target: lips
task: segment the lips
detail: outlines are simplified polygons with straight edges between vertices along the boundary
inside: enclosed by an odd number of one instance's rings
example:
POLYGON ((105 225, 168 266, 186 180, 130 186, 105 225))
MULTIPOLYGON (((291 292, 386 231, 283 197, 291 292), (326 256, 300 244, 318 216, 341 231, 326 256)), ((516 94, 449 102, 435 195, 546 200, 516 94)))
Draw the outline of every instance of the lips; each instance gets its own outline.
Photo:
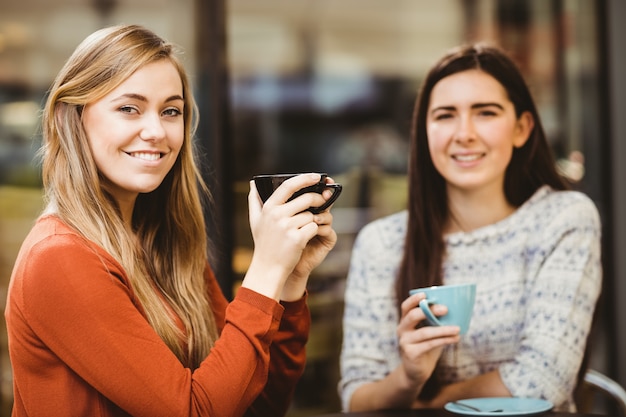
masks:
POLYGON ((473 153, 469 154, 456 154, 452 155, 452 158, 460 162, 473 162, 478 160, 482 158, 485 154, 483 153, 473 153))

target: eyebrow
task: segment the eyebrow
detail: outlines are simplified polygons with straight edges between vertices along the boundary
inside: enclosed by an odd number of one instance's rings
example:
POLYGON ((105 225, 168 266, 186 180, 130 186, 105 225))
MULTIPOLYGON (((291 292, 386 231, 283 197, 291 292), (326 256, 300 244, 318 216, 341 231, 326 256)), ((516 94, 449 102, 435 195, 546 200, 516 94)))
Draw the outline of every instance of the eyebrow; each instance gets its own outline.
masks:
MULTIPOLYGON (((146 102, 149 100, 144 96, 139 94, 133 93, 127 93, 119 96, 113 99, 112 102, 121 101, 119 100, 126 99, 132 99, 144 102, 146 102)), ((172 95, 165 100, 165 102, 178 101, 178 100, 183 101, 184 101, 183 97, 179 95, 172 95)))
MULTIPOLYGON (((471 105, 470 108, 473 109, 479 109, 487 107, 496 107, 500 109, 504 110, 504 106, 499 103, 495 102, 486 102, 484 103, 476 103, 471 105)), ((452 111, 456 109, 456 107, 454 106, 441 106, 434 108, 431 110, 431 114, 432 113, 443 110, 448 111, 452 111)))

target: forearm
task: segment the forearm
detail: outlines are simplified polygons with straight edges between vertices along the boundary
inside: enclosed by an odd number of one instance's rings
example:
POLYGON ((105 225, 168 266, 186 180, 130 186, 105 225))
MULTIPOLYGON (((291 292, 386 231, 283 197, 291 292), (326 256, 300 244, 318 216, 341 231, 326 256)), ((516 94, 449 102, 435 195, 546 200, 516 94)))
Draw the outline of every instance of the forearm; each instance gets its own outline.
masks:
POLYGON ((309 275, 302 277, 295 278, 293 273, 287 280, 284 286, 283 286, 280 298, 281 301, 290 302, 296 301, 302 298, 305 293, 309 275))
POLYGON ((280 301, 284 285, 290 272, 279 264, 274 264, 270 263, 258 256, 253 256, 252 261, 244 278, 242 283, 242 287, 247 288, 274 300, 280 301))
POLYGON ((409 409, 417 396, 423 385, 415 386, 406 376, 401 366, 399 366, 383 379, 362 385, 354 392, 350 401, 350 411, 361 411, 391 409, 409 409))
POLYGON ((289 407, 295 390, 296 384, 302 375, 306 362, 306 353, 305 348, 308 338, 311 322, 310 313, 306 304, 306 295, 295 302, 289 303, 281 302, 285 309, 279 328, 270 347, 270 365, 267 382, 262 392, 245 415, 246 417, 259 416, 284 416, 289 407))
POLYGON ((448 402, 468 398, 491 397, 510 397, 511 393, 504 384, 500 376, 499 372, 496 370, 462 381, 446 385, 442 387, 437 395, 430 401, 426 404, 422 403, 415 403, 418 407, 441 408, 448 402))

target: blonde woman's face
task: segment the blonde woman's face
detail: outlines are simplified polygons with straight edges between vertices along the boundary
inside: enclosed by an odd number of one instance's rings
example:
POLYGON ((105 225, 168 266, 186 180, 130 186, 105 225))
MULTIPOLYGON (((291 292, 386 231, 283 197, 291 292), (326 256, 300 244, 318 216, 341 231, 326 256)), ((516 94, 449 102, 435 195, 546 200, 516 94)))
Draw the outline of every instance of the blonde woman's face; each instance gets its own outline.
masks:
POLYGON ((527 112, 518 118, 513 104, 510 100, 504 87, 493 76, 478 70, 467 70, 443 78, 434 87, 431 94, 427 117, 427 131, 429 148, 434 165, 447 182, 447 187, 464 191, 483 190, 492 190, 496 193, 503 193, 503 185, 506 168, 511 160, 514 148, 523 146, 528 138, 533 126, 532 116, 527 112))
POLYGON ((183 89, 179 74, 173 64, 167 60, 160 60, 146 65, 138 70, 114 90, 99 100, 86 106, 83 113, 83 123, 97 168, 110 183, 107 189, 120 204, 133 204, 138 194, 151 192, 159 186, 176 161, 184 140, 183 89))

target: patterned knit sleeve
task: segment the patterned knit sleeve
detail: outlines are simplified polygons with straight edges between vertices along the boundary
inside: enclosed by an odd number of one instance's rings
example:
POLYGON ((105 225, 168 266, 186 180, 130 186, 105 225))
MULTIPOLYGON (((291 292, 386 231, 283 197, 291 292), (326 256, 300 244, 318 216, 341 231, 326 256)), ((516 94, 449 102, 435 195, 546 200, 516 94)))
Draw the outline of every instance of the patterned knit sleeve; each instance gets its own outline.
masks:
POLYGON ((402 253, 390 243, 389 235, 397 234, 402 227, 393 218, 372 223, 364 227, 357 237, 353 249, 346 287, 343 326, 343 343, 341 357, 341 379, 338 386, 343 409, 348 410, 350 400, 355 390, 361 385, 384 378, 397 364, 397 352, 396 329, 397 323, 396 298, 392 288, 397 268, 397 256, 402 253))
MULTIPOLYGON (((552 401, 555 405, 572 404, 572 395, 590 331, 594 311, 601 287, 602 276, 600 239, 601 227, 598 212, 591 200, 579 193, 560 193, 552 211, 553 217, 542 230, 537 230, 532 244, 527 247, 525 257, 532 260, 527 265, 531 278, 526 285, 525 296, 526 312, 518 352, 515 359, 499 367, 500 375, 513 396, 539 397, 552 401)), ((543 217, 551 214, 542 212, 543 217)))

